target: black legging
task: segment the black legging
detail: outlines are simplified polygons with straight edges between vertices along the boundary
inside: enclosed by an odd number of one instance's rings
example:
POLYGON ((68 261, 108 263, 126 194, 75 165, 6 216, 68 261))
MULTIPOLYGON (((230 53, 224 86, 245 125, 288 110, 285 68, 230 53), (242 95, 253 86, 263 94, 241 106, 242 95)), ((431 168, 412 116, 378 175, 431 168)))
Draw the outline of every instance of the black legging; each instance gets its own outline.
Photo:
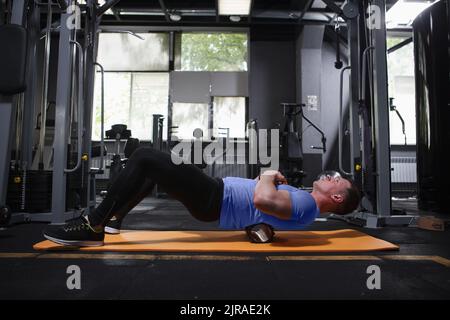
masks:
POLYGON ((140 147, 131 155, 126 165, 109 189, 107 195, 100 205, 89 214, 89 220, 92 226, 104 226, 114 214, 121 218, 151 192, 155 184, 162 188, 168 195, 182 203, 196 219, 207 222, 219 220, 223 193, 223 183, 221 178, 211 178, 193 164, 181 164, 177 165, 173 163, 170 154, 147 147, 140 147))

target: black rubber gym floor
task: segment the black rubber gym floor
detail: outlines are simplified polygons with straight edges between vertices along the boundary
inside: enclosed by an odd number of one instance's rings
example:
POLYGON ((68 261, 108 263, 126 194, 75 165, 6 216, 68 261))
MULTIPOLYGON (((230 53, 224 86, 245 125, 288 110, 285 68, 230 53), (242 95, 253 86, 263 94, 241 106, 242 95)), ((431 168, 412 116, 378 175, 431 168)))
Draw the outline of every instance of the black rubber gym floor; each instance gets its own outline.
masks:
MULTIPOLYGON (((357 229, 400 246, 399 251, 320 255, 316 254, 218 254, 213 252, 206 254, 124 253, 37 252, 32 249, 33 244, 44 239, 41 234, 46 223, 20 224, 0 231, 0 299, 273 299, 277 300, 322 299, 450 299, 450 231, 436 232, 410 228, 362 229, 339 221, 315 222, 309 230, 329 230, 347 228, 357 229), (66 269, 71 265, 79 266, 81 273, 81 289, 69 290, 66 283, 69 276, 66 269), (369 289, 367 268, 373 265, 380 267, 380 289, 369 289)), ((124 229, 180 230, 216 230, 216 223, 203 223, 195 221, 182 206, 172 200, 148 199, 125 219, 124 229)), ((396 206, 411 209, 411 203, 398 202, 396 206)))

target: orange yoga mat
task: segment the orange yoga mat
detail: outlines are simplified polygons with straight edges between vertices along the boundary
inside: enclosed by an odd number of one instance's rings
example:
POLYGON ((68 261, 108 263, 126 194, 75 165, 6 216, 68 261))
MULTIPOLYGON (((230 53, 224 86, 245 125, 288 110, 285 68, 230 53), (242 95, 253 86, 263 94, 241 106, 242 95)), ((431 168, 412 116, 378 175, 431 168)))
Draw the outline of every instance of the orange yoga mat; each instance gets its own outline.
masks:
POLYGON ((36 250, 77 250, 94 252, 145 252, 268 252, 359 252, 383 250, 396 250, 399 246, 351 229, 329 231, 277 231, 274 242, 267 244, 258 244, 250 243, 243 231, 124 231, 119 235, 105 235, 105 245, 101 247, 86 247, 80 248, 62 246, 47 240, 37 243, 32 247, 36 250))

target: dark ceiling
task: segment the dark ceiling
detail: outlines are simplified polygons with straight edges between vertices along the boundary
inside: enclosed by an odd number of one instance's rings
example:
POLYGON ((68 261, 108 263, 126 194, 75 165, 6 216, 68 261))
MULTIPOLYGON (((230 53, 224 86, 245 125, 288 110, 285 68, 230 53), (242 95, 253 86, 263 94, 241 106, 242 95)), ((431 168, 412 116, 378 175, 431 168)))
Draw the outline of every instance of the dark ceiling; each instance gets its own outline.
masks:
MULTIPOLYGON (((335 15, 333 11, 323 5, 322 1, 318 0, 253 0, 251 6, 251 14, 247 17, 243 16, 239 22, 231 22, 228 16, 219 16, 217 10, 219 0, 120 0, 113 8, 114 15, 108 14, 104 15, 102 25, 171 25, 175 26, 190 25, 203 25, 212 26, 216 25, 239 26, 245 26, 257 24, 284 24, 293 25, 301 23, 304 24, 325 24, 330 22, 335 15), (181 15, 181 20, 177 22, 170 20, 170 13, 175 13, 181 15)), ((387 8, 391 6, 398 0, 387 0, 387 8)), ((337 5, 341 6, 345 1, 334 1, 337 5)))

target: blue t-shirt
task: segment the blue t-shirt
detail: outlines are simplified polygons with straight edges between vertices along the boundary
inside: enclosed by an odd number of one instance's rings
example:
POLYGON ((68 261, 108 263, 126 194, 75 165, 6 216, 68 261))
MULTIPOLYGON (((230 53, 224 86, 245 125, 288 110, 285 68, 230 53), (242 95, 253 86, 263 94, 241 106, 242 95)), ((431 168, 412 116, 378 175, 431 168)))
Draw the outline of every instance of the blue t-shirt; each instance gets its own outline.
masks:
POLYGON ((225 229, 243 229, 247 226, 259 223, 266 223, 279 230, 295 230, 302 229, 313 222, 320 212, 313 197, 307 192, 288 185, 281 185, 277 186, 277 190, 287 190, 290 194, 292 213, 290 220, 283 220, 262 212, 255 207, 253 202, 254 192, 257 181, 249 179, 232 177, 223 178, 224 186, 223 198, 220 216, 220 228, 225 229))

